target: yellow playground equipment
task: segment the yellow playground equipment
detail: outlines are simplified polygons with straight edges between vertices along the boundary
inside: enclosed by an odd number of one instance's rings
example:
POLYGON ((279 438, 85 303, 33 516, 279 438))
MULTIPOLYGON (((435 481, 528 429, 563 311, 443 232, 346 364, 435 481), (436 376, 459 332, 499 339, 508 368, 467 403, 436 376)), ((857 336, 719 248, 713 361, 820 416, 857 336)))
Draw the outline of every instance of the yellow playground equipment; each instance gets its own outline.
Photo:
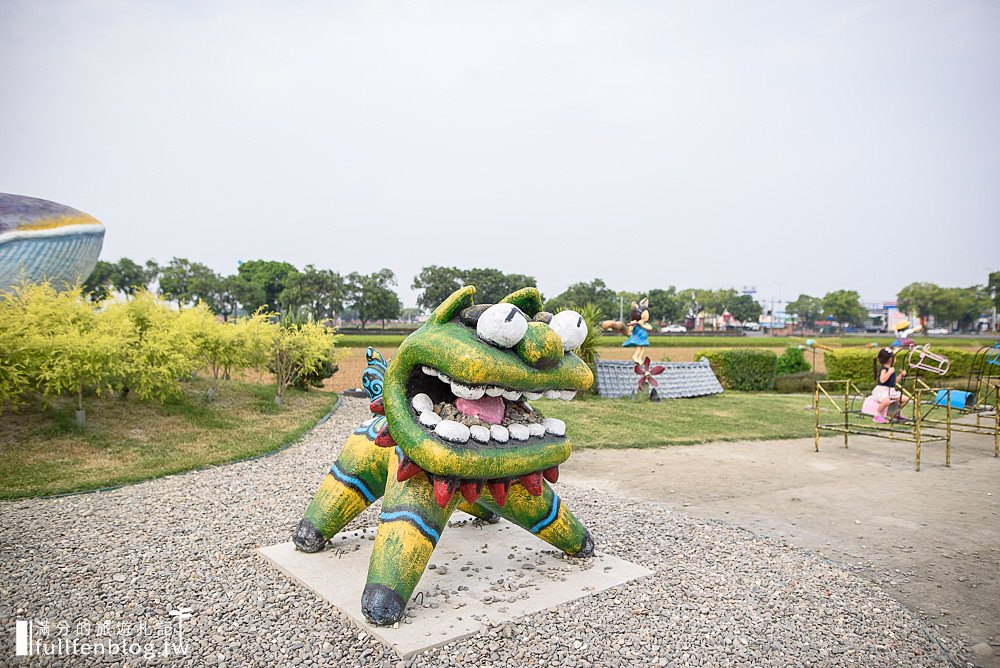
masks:
POLYGON ((943 441, 945 445, 945 466, 951 465, 951 437, 953 432, 959 432, 993 436, 995 458, 1000 456, 1000 343, 982 349, 976 354, 965 390, 931 386, 921 377, 921 372, 941 377, 950 370, 950 361, 945 356, 932 352, 929 345, 910 347, 906 359, 908 374, 897 386, 906 401, 893 401, 889 407, 887 424, 873 423, 871 409, 865 401, 865 394, 851 380, 826 380, 817 382, 814 392, 815 449, 818 453, 820 432, 824 431, 844 434, 844 448, 849 447, 849 434, 862 435, 915 443, 915 470, 920 471, 922 444, 943 441), (820 410, 822 394, 836 410, 836 422, 821 423, 820 410), (961 419, 972 415, 976 417, 974 424, 961 419))

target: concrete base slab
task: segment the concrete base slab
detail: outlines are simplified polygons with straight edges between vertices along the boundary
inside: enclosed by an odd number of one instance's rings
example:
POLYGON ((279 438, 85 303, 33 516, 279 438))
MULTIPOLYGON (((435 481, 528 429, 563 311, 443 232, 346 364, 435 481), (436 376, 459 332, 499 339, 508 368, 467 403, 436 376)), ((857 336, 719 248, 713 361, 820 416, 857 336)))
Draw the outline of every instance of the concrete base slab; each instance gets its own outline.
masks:
POLYGON ((404 658, 425 650, 475 634, 492 623, 503 622, 591 595, 651 573, 649 569, 610 555, 598 554, 589 559, 569 559, 526 531, 505 521, 493 525, 470 521, 456 521, 446 529, 408 607, 405 620, 392 628, 369 625, 360 609, 374 535, 374 529, 350 531, 335 537, 323 552, 309 554, 296 551, 290 542, 262 548, 258 551, 282 572, 311 590, 351 618, 363 630, 373 635, 404 658))

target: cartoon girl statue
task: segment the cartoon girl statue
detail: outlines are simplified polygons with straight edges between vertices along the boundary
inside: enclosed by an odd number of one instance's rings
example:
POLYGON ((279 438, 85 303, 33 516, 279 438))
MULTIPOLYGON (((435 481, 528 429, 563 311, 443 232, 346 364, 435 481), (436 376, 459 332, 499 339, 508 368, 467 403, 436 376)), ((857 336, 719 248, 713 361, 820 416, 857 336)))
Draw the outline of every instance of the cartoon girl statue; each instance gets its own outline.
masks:
POLYGON ((605 321, 601 323, 602 329, 618 331, 628 336, 627 340, 621 345, 624 347, 636 347, 631 359, 637 365, 641 364, 645 356, 645 351, 649 344, 648 332, 652 330, 652 326, 649 322, 650 318, 648 307, 648 296, 637 302, 632 303, 629 317, 630 321, 627 325, 619 321, 605 321))

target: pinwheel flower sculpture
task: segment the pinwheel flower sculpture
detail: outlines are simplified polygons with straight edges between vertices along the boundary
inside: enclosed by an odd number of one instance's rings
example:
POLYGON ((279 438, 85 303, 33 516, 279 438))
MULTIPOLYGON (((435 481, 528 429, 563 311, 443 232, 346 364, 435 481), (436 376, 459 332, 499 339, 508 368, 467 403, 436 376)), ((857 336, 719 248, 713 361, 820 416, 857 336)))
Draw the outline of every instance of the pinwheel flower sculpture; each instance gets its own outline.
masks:
POLYGON ((661 365, 650 367, 651 362, 649 357, 646 356, 642 365, 636 364, 634 368, 635 373, 640 376, 638 383, 638 390, 643 391, 648 383, 649 387, 649 397, 651 401, 661 401, 657 391, 659 384, 655 377, 664 372, 665 367, 661 365))

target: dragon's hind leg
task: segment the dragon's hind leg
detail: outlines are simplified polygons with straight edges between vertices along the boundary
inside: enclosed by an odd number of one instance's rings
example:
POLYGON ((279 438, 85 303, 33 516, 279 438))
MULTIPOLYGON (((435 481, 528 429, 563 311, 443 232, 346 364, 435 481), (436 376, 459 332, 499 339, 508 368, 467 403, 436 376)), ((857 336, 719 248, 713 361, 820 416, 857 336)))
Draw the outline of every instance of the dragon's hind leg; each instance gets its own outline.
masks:
POLYGON ((532 496, 523 485, 511 485, 507 494, 505 506, 500 507, 486 489, 476 504, 486 507, 502 517, 526 529, 533 534, 569 555, 579 557, 588 557, 593 555, 594 545, 591 535, 586 528, 561 501, 548 484, 543 482, 540 496, 532 496))
POLYGON ((365 435, 355 434, 348 438, 336 462, 324 479, 293 535, 293 542, 298 549, 307 552, 316 552, 323 548, 326 542, 385 492, 388 460, 390 455, 387 449, 378 447, 365 435))

